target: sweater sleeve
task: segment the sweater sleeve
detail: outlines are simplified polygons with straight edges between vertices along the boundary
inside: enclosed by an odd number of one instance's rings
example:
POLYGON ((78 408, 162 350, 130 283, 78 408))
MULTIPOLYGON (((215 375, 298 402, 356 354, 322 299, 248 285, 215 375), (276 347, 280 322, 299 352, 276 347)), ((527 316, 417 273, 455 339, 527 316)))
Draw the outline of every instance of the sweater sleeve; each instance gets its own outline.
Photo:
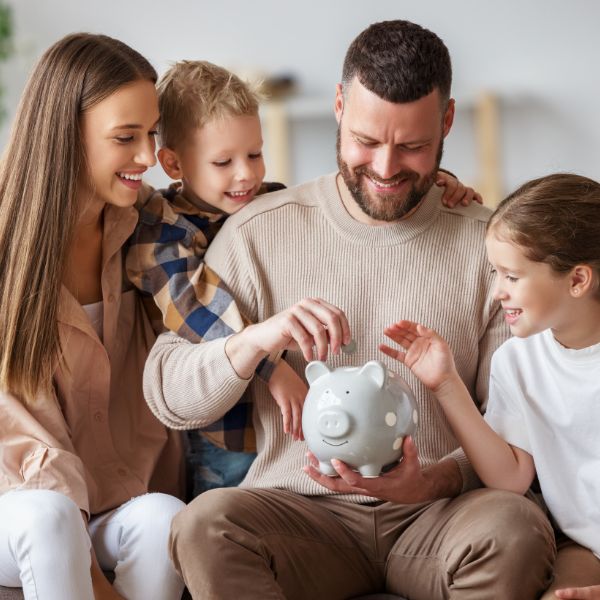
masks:
POLYGON ((169 331, 158 338, 148 357, 144 372, 144 392, 147 403, 157 418, 170 429, 192 429, 206 427, 223 416, 239 400, 250 381, 239 377, 231 365, 224 349, 227 337, 202 344, 192 344, 169 331))
POLYGON ((41 489, 59 492, 71 499, 83 511, 89 515, 89 500, 84 467, 81 460, 74 450, 69 435, 69 431, 57 400, 54 395, 37 398, 29 407, 10 394, 0 392, 0 442, 2 450, 0 454, 0 493, 12 489, 41 489))
MULTIPOLYGON (((206 427, 223 416, 239 400, 250 381, 239 377, 233 368, 225 352, 225 345, 228 338, 220 338, 195 345, 172 333, 165 333, 159 337, 148 358, 144 373, 144 393, 149 406, 159 420, 169 427, 179 429, 189 429, 206 427)), ((231 290, 236 300, 232 300, 235 311, 256 318, 256 309, 250 273, 238 232, 227 223, 211 245, 205 257, 210 269, 215 271, 231 290)))

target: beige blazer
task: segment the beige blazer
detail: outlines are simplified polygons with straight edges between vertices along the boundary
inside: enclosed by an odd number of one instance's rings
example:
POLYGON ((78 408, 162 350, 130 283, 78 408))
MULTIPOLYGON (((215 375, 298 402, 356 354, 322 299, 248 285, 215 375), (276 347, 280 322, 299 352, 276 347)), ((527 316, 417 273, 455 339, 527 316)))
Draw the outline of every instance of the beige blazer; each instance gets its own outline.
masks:
POLYGON ((180 433, 166 429, 152 414, 143 398, 142 377, 145 360, 156 337, 138 294, 123 276, 122 247, 137 223, 137 210, 106 206, 104 220, 102 287, 104 310, 104 340, 100 340, 83 308, 64 286, 61 292, 59 312, 59 332, 66 363, 57 370, 54 379, 54 393, 49 397, 40 397, 30 406, 25 406, 14 396, 0 392, 0 494, 12 489, 48 489, 63 493, 89 514, 97 514, 118 506, 133 497, 151 491, 160 491, 181 496, 183 470, 180 433))

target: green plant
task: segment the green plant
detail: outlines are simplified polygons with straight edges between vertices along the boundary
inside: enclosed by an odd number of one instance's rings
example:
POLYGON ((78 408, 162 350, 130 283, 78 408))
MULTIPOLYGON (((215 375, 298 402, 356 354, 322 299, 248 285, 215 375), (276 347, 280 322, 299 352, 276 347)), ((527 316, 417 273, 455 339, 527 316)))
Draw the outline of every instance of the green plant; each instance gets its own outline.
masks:
MULTIPOLYGON (((12 8, 8 6, 4 0, 0 0, 0 61, 6 60, 12 53, 13 49, 12 41, 13 31, 12 8)), ((0 104, 0 122, 5 118, 5 108, 0 104)), ((0 82, 0 103, 4 92, 4 86, 0 82)))

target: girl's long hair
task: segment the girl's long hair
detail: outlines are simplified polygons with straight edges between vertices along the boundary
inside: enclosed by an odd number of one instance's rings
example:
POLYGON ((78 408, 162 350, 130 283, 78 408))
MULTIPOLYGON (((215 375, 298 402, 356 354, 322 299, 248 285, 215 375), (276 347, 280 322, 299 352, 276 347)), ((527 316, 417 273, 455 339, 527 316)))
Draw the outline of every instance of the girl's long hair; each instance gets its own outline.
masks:
POLYGON ((65 265, 76 224, 82 208, 77 193, 81 178, 86 176, 87 168, 80 127, 81 115, 125 84, 140 80, 156 81, 157 77, 153 67, 138 53, 120 41, 101 35, 79 33, 64 37, 46 51, 34 69, 23 93, 0 168, 0 390, 12 393, 26 403, 32 402, 38 393, 51 391, 53 375, 62 355, 57 322, 58 306, 65 265))

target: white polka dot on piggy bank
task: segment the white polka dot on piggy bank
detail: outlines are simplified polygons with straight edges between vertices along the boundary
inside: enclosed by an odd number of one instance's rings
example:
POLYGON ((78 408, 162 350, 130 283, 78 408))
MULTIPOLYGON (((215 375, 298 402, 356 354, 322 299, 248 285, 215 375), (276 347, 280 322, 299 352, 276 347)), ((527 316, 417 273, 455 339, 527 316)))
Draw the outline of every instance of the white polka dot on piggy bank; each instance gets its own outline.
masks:
POLYGON ((308 446, 318 459, 321 472, 330 476, 338 475, 331 463, 333 458, 343 461, 366 477, 374 477, 380 474, 383 467, 396 462, 402 456, 402 443, 405 436, 414 434, 418 421, 417 403, 411 389, 399 375, 386 369, 385 365, 379 361, 371 361, 360 367, 343 367, 332 370, 322 361, 313 361, 306 366, 306 376, 310 386, 303 410, 302 421, 303 433, 308 446))

